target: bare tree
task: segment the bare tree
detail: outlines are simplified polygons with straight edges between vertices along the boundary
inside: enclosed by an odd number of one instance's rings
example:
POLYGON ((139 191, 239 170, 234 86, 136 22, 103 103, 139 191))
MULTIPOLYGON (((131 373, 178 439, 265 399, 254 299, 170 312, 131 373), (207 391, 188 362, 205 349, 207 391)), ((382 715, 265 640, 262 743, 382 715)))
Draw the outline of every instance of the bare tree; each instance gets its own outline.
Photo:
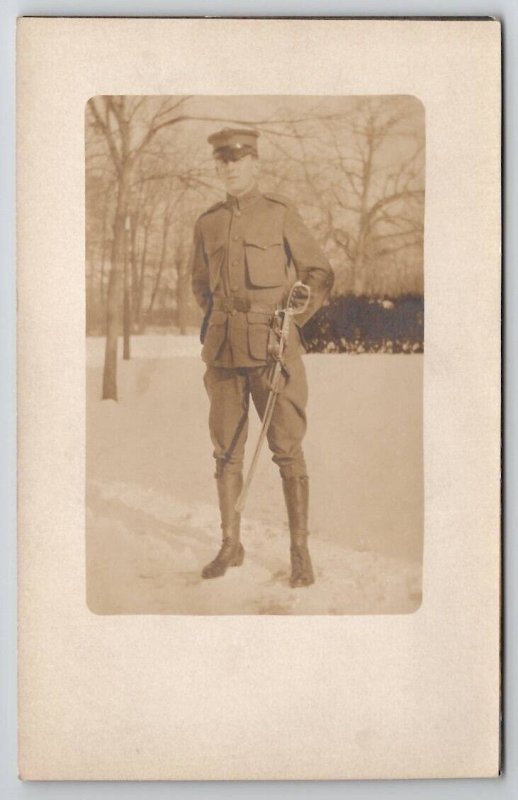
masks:
POLYGON ((373 269, 381 259, 422 241, 423 231, 422 211, 424 196, 423 158, 424 142, 407 126, 408 120, 403 110, 393 102, 389 105, 386 101, 370 99, 360 102, 349 125, 355 154, 344 154, 335 137, 335 145, 341 173, 346 179, 345 185, 333 187, 336 203, 342 209, 351 211, 356 218, 356 230, 352 233, 337 226, 333 234, 344 248, 350 260, 352 289, 357 293, 372 291, 373 269), (404 157, 401 152, 401 139, 410 153, 404 157))
MULTIPOLYGON (((120 301, 127 255, 126 231, 129 214, 131 187, 136 164, 159 131, 177 124, 186 118, 179 113, 188 98, 183 97, 161 101, 147 122, 138 112, 145 103, 145 98, 106 96, 89 100, 88 107, 94 127, 105 139, 117 180, 115 213, 114 218, 110 276, 108 285, 106 339, 102 398, 117 400, 117 346, 120 324, 120 301)), ((130 294, 125 291, 123 297, 128 298, 130 294)))
POLYGON ((351 101, 344 111, 322 114, 316 109, 312 118, 292 122, 286 129, 291 133, 291 139, 270 139, 278 158, 270 163, 269 174, 280 190, 296 187, 299 205, 305 209, 320 240, 335 265, 337 276, 335 292, 380 293, 387 284, 395 294, 402 289, 400 277, 409 273, 403 251, 409 250, 415 263, 416 285, 422 278, 423 208, 424 196, 424 130, 421 105, 411 97, 391 98, 359 98, 351 101))

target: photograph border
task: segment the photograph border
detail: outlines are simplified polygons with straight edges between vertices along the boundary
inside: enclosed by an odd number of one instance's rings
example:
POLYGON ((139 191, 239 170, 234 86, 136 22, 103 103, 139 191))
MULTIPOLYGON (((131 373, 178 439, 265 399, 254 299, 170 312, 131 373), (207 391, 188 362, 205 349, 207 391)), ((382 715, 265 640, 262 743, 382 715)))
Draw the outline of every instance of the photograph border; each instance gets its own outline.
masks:
MULTIPOLYGON (((2 740, 2 783, 11 797, 21 797, 24 787, 17 781, 14 767, 16 746, 14 685, 16 673, 15 663, 16 609, 14 466, 15 460, 14 357, 14 298, 15 294, 14 263, 14 19, 17 14, 70 16, 70 8, 51 2, 19 2, 9 0, 1 9, 4 24, 0 30, 3 46, 0 56, 5 67, 1 74, 2 91, 8 99, 8 115, 1 120, 2 142, 0 161, 2 179, 9 191, 0 197, 3 213, 0 218, 3 249, 10 268, 1 274, 0 306, 4 332, 0 342, 2 373, 2 402, 1 429, 6 446, 1 452, 2 482, 2 502, 0 512, 3 524, 6 558, 1 560, 3 609, 2 621, 2 664, 9 679, 2 681, 2 700, 7 713, 2 740)), ((512 489, 516 484, 517 464, 516 372, 512 365, 515 360, 518 329, 513 309, 517 299, 517 279, 508 266, 517 258, 517 236, 510 224, 504 228, 506 261, 505 330, 507 346, 505 351, 506 473, 505 528, 509 534, 515 527, 518 517, 518 505, 512 489)), ((511 797, 517 792, 516 759, 504 760, 504 775, 498 780, 477 779, 398 781, 356 781, 346 786, 353 796, 413 796, 416 789, 425 797, 447 797, 453 790, 458 797, 472 797, 474 789, 480 798, 511 797)), ((514 0, 499 0, 483 11, 498 14, 504 24, 505 62, 506 198, 505 217, 510 221, 512 212, 516 215, 516 188, 518 175, 512 130, 516 130, 516 104, 510 100, 516 95, 517 57, 510 46, 517 33, 517 10, 514 0)), ((517 605, 516 583, 512 578, 518 566, 516 541, 508 535, 505 546, 506 637, 506 692, 505 737, 509 754, 517 753, 516 643, 510 632, 517 605)), ((176 784, 175 791, 182 796, 201 796, 215 798, 248 792, 253 796, 293 796, 300 791, 297 782, 240 783, 176 784)), ((134 798, 144 790, 161 797, 170 796, 168 784, 113 784, 88 782, 74 788, 83 797, 101 796, 114 798, 121 791, 134 798)), ((481 3, 437 0, 419 4, 419 14, 430 13, 435 20, 441 9, 450 20, 455 13, 473 15, 481 10, 481 3)), ((120 4, 78 0, 74 7, 75 16, 91 14, 118 16, 120 4)), ((375 14, 403 16, 416 10, 416 2, 371 2, 368 9, 375 14)), ((340 9, 315 4, 304 11, 310 15, 324 11, 332 16, 336 12, 363 17, 367 3, 338 3, 340 9)), ((332 783, 312 782, 304 790, 321 798, 343 791, 342 781, 332 783)), ((31 791, 40 797, 70 791, 73 784, 51 783, 32 785, 31 791)), ((167 2, 146 3, 146 15, 163 15, 168 13, 167 2)), ((269 13, 268 4, 251 1, 246 10, 256 9, 258 14, 269 13)), ((142 4, 127 2, 124 10, 143 17, 142 4)), ((212 14, 227 14, 231 4, 219 3, 217 8, 211 7, 212 14)), ((177 11, 187 6, 186 13, 200 13, 192 4, 176 3, 177 11)), ((275 11, 282 8, 289 14, 295 4, 278 2, 275 11)), ((204 3, 203 14, 209 10, 204 3)))

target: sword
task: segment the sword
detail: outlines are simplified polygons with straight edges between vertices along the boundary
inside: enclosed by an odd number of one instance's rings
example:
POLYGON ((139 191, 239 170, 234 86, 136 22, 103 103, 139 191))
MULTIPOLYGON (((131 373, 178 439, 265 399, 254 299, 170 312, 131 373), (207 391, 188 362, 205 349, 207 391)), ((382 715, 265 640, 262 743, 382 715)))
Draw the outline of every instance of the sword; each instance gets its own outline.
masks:
POLYGON ((261 449, 272 419, 276 401, 281 390, 280 386, 282 374, 287 372, 283 359, 284 352, 287 345, 288 336, 292 317, 303 313, 307 310, 310 299, 310 287, 300 281, 296 281, 291 288, 286 303, 286 307, 275 313, 282 316, 282 323, 279 338, 278 350, 267 403, 263 414, 261 428, 248 472, 244 481, 242 490, 235 505, 235 510, 239 513, 243 511, 251 482, 255 473, 261 449))

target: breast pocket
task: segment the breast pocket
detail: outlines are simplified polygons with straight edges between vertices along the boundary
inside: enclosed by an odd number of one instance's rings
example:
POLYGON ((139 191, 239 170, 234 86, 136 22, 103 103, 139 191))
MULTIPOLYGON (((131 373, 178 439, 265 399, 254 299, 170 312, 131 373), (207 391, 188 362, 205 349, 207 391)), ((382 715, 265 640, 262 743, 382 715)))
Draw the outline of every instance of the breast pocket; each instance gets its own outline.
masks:
POLYGON ((245 253, 248 279, 252 286, 261 288, 281 286, 286 282, 286 276, 287 264, 283 241, 278 238, 271 238, 255 236, 247 236, 245 243, 245 253))
POLYGON ((205 336, 204 343, 202 350, 202 359, 207 362, 210 362, 217 359, 226 338, 227 324, 227 314, 223 311, 213 310, 211 314, 209 322, 205 336))

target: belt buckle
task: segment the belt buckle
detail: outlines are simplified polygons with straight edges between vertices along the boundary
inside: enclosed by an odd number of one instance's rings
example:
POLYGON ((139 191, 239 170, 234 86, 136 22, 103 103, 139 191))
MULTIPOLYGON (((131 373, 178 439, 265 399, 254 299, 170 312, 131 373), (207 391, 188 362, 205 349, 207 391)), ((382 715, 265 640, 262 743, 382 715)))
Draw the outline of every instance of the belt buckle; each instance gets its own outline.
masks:
POLYGON ((250 302, 248 298, 236 296, 225 296, 218 301, 219 308, 226 313, 231 313, 236 311, 245 312, 250 311, 250 302))

